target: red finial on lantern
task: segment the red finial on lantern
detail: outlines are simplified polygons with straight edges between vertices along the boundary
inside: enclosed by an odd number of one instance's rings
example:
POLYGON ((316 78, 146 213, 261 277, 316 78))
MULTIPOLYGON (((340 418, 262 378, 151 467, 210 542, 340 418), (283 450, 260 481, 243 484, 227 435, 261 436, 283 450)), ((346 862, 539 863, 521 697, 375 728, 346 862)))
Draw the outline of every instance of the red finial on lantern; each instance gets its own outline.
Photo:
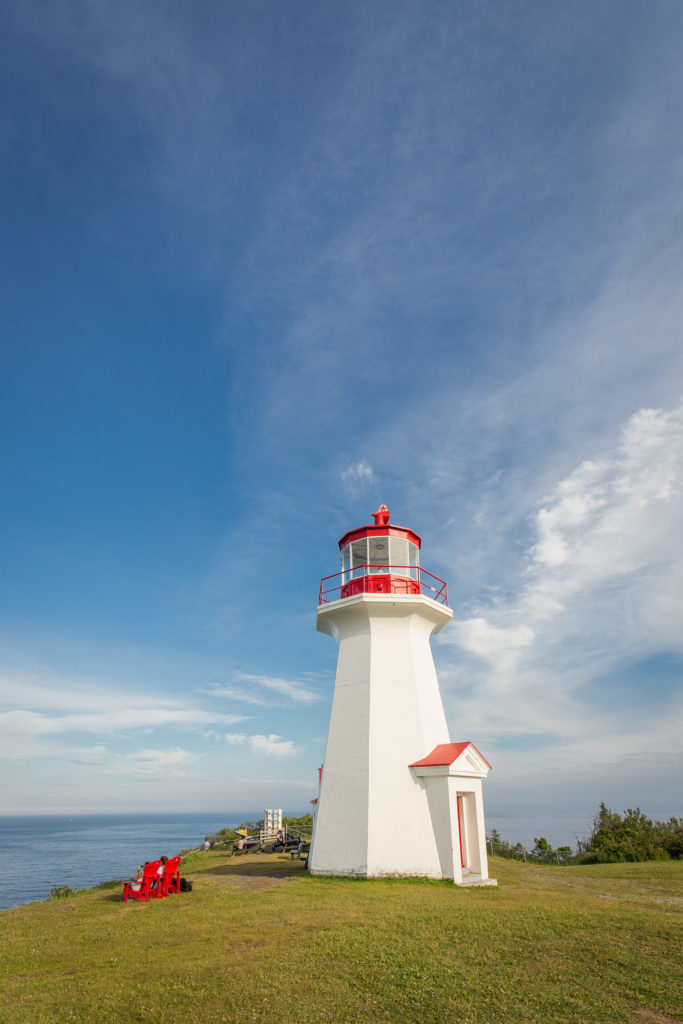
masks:
POLYGON ((388 508, 385 504, 381 504, 378 510, 372 514, 375 526, 385 526, 389 523, 390 515, 388 508))

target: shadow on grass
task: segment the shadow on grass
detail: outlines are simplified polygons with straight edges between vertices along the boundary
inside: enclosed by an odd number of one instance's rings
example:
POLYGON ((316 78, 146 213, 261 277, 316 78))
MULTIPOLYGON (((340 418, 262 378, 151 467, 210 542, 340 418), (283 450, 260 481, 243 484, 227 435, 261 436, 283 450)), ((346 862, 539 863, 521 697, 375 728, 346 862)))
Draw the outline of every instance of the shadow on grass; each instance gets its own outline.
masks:
MULTIPOLYGON (((209 854, 198 863, 196 858, 186 866, 182 873, 190 879, 206 876, 235 877, 258 879, 267 878, 284 880, 288 878, 308 876, 304 861, 275 854, 254 854, 231 858, 228 854, 221 856, 213 856, 209 854)), ((104 902, 121 902, 123 880, 105 882, 88 891, 98 893, 104 902)), ((145 905, 147 901, 141 901, 130 898, 128 905, 138 904, 145 905)))
POLYGON ((258 878, 266 877, 278 878, 300 877, 308 873, 303 861, 277 855, 248 855, 233 858, 229 858, 221 863, 215 863, 189 869, 194 876, 213 875, 258 878))

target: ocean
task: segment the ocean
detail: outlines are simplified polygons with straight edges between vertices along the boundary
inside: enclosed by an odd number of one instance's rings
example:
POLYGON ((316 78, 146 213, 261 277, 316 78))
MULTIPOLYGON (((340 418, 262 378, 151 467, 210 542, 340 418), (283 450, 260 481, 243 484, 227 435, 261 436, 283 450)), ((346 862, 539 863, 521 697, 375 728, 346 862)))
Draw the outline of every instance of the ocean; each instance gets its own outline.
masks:
POLYGON ((129 815, 18 816, 0 818, 0 910, 47 898, 52 888, 65 885, 75 889, 87 888, 108 880, 133 877, 137 864, 166 855, 173 856, 181 850, 200 846, 206 836, 224 827, 262 818, 262 811, 247 812, 129 815))
MULTIPOLYGON (((103 881, 133 877, 137 864, 201 845, 205 836, 226 827, 261 818, 262 811, 244 812, 130 815, 17 816, 0 818, 0 910, 47 898, 52 888, 65 885, 74 889, 89 888, 103 881)), ((492 813, 487 819, 487 832, 496 827, 504 838, 512 843, 520 841, 530 850, 534 836, 544 835, 553 846, 566 845, 575 848, 577 836, 587 836, 589 823, 585 817, 554 817, 544 821, 543 815, 528 819, 492 813)))

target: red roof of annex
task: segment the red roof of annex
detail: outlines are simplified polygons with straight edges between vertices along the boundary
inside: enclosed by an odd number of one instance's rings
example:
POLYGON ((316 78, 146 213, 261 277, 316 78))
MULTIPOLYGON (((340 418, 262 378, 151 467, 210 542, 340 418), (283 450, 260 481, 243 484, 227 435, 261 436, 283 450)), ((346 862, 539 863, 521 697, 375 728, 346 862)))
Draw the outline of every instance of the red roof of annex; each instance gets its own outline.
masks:
POLYGON ((424 758, 409 765, 409 767, 443 766, 452 764, 470 745, 491 769, 492 767, 486 759, 471 741, 464 741, 455 743, 439 744, 424 758))

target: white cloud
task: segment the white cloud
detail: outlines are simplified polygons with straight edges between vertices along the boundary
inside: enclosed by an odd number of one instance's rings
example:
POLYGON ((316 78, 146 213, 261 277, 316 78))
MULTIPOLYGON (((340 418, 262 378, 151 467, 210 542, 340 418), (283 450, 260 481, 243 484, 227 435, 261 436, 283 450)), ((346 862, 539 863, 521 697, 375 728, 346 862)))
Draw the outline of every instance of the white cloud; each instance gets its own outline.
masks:
POLYGON ((292 740, 283 740, 279 735, 271 734, 267 736, 263 735, 254 735, 249 738, 254 751, 268 757, 287 757, 298 753, 298 749, 292 740))
POLYGON ((375 477, 374 472, 371 465, 365 461, 363 460, 349 465, 340 472, 341 479, 344 484, 356 484, 364 482, 370 483, 374 481, 375 477))
POLYGON ((660 652, 683 654, 680 614, 683 598, 683 403, 671 410, 642 409, 628 419, 615 449, 583 463, 553 487, 533 516, 535 539, 528 551, 526 569, 520 573, 516 591, 495 595, 469 618, 456 622, 452 640, 471 660, 452 667, 461 696, 460 715, 473 729, 480 729, 495 742, 514 735, 553 735, 553 760, 588 756, 599 736, 601 757, 617 759, 637 749, 664 750, 666 744, 677 746, 676 732, 669 727, 680 711, 678 697, 655 695, 650 701, 600 702, 602 687, 598 681, 660 652))
MULTIPOLYGON (((647 634, 656 628, 655 646, 663 641, 680 650, 681 638, 673 621, 654 623, 650 611, 653 602, 674 609, 682 593, 683 545, 677 524, 683 522, 682 490, 683 476, 683 403, 671 411, 643 409, 631 417, 623 430, 620 444, 614 453, 583 464, 553 489, 536 514, 537 543, 531 548, 527 582, 520 597, 520 612, 532 623, 558 617, 570 609, 570 623, 612 620, 628 606, 639 613, 640 627, 630 621, 623 641, 648 647, 647 634)), ((611 621, 611 632, 619 623, 611 621)))
MULTIPOLYGON (((583 463, 570 477, 560 482, 544 502, 536 517, 538 541, 532 550, 534 572, 561 577, 566 587, 567 569, 581 572, 581 577, 602 578, 631 572, 650 561, 662 538, 651 533, 657 504, 670 502, 680 495, 683 461, 683 405, 666 414, 661 410, 644 409, 632 416, 623 432, 620 446, 614 456, 583 463), (561 566, 562 573, 551 572, 561 566)), ((667 536, 665 542, 668 547, 672 540, 667 536)))
POLYGON ((245 744, 248 738, 246 734, 242 733, 226 733, 223 738, 226 743, 230 745, 240 745, 245 744))
POLYGON ((161 765, 176 764, 187 759, 190 755, 188 751, 178 748, 171 750, 167 750, 145 749, 126 755, 126 760, 135 761, 152 765, 161 765))
POLYGON ((535 635, 532 629, 525 625, 505 628, 493 625, 484 618, 478 617, 470 619, 453 622, 456 642, 470 652, 495 664, 498 668, 509 670, 516 664, 523 650, 532 643, 535 635))

